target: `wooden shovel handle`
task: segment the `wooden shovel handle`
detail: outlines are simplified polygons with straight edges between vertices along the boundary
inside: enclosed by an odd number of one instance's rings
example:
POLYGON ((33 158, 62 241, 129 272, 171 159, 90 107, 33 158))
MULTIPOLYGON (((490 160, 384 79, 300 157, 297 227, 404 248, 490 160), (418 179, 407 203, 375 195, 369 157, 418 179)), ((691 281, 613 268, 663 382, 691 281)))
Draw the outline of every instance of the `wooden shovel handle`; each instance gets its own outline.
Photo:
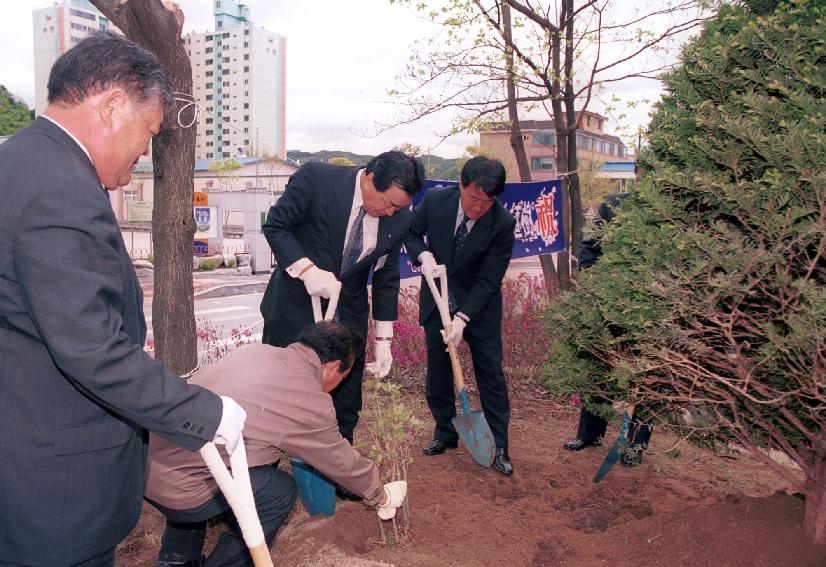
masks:
POLYGON ((206 464, 233 511, 251 555, 255 567, 274 567, 257 513, 249 479, 249 474, 246 462, 246 455, 243 439, 240 439, 231 459, 235 473, 235 478, 231 475, 217 449, 214 443, 206 443, 199 451, 206 464))
MULTIPOLYGON (((426 273, 425 278, 430 289, 439 312, 443 327, 446 334, 450 333, 452 327, 452 323, 449 312, 448 299, 448 285, 445 265, 439 265, 441 275, 437 276, 440 281, 441 289, 438 287, 432 274, 426 273)), ((463 375, 454 344, 448 342, 447 349, 450 357, 456 391, 460 392, 464 387, 463 375)))
POLYGON ((322 315, 321 300, 320 296, 311 296, 314 319, 316 323, 322 320, 331 321, 336 311, 341 289, 341 284, 339 283, 335 292, 331 296, 327 308, 326 313, 322 315))

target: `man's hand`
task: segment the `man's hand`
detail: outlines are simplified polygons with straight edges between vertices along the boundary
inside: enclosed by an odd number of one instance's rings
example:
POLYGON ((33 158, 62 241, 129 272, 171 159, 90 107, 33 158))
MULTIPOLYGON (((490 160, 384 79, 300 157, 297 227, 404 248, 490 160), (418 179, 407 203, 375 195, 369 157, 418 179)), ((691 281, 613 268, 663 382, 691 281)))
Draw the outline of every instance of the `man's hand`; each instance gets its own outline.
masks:
POLYGON ((393 335, 393 321, 375 321, 375 340, 374 345, 375 361, 366 365, 366 369, 379 379, 383 378, 388 375, 392 364, 392 357, 391 346, 393 335))
POLYGON ((396 509, 402 505, 406 497, 407 489, 407 481, 394 481, 384 485, 385 494, 383 499, 385 503, 379 503, 377 507, 377 513, 380 519, 385 520, 390 520, 396 515, 396 509))
POLYGON ((221 396, 223 407, 221 420, 215 434, 214 443, 222 443, 226 445, 227 454, 231 455, 234 451, 238 443, 242 436, 244 424, 247 416, 245 410, 232 398, 225 396, 221 396))
POLYGON ((315 265, 299 276, 304 283, 309 295, 325 298, 330 298, 339 288, 339 283, 333 273, 318 268, 315 265))
POLYGON ((391 340, 377 340, 374 345, 375 361, 369 364, 369 370, 377 378, 384 378, 389 373, 392 363, 391 340))
POLYGON ((466 322, 457 315, 453 318, 449 332, 442 331, 443 339, 446 344, 452 344, 457 347, 462 341, 463 332, 466 326, 466 322))
POLYGON ((439 276, 438 265, 433 254, 429 251, 424 251, 419 255, 420 269, 423 275, 430 277, 435 277, 439 276))

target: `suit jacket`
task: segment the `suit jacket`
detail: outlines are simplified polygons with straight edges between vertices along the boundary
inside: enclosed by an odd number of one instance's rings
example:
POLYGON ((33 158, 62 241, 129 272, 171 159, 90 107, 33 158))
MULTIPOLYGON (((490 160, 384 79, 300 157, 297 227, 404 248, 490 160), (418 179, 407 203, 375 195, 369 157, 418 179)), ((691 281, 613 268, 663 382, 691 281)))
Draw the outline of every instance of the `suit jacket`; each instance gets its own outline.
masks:
POLYGON ((379 218, 376 249, 344 273, 340 273, 345 236, 352 205, 358 168, 311 162, 303 166, 290 178, 284 194, 270 210, 263 231, 279 265, 270 280, 261 304, 261 312, 275 346, 285 346, 293 342, 302 329, 313 322, 311 300, 302 281, 287 274, 286 268, 302 257, 308 257, 318 268, 331 272, 341 281, 342 287, 338 306, 341 320, 352 323, 366 337, 369 308, 367 286, 370 270, 374 269, 372 283, 372 307, 374 320, 394 321, 397 317, 397 302, 399 287, 399 255, 402 242, 410 223, 410 209, 402 209, 394 215, 379 218))
MULTIPOLYGON (((446 265, 448 288, 455 296, 458 309, 470 318, 468 329, 480 338, 501 332, 502 303, 501 284, 509 264, 515 240, 514 232, 515 219, 497 200, 486 214, 476 220, 458 257, 453 259, 455 225, 460 193, 458 188, 429 190, 420 204, 415 208, 409 235, 404 244, 414 264, 419 265, 418 257, 424 251, 430 249, 438 263, 446 265)), ((434 299, 428 286, 422 277, 420 297, 420 324, 424 324, 436 308, 434 299)))
POLYGON ((0 437, 0 562, 65 566, 110 550, 131 531, 140 514, 147 445, 147 428, 193 451, 214 437, 221 414, 221 398, 201 388, 189 385, 143 352, 146 328, 142 310, 142 293, 107 196, 87 155, 63 130, 46 119, 39 118, 0 147, 0 399, 3 433, 0 437))

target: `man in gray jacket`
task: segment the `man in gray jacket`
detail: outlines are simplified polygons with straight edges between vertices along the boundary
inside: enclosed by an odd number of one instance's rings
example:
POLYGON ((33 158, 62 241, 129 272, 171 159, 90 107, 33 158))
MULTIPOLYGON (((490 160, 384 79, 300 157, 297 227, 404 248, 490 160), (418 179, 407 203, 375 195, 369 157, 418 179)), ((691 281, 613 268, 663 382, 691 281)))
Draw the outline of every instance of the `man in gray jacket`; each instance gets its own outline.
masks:
POLYGON ((150 138, 160 130, 165 108, 171 98, 169 80, 153 55, 117 34, 103 31, 82 41, 54 62, 48 85, 49 104, 43 115, 0 147, 0 397, 3 432, 0 436, 0 565, 114 566, 115 547, 136 525, 141 509, 148 429, 193 452, 217 437, 234 446, 242 431, 244 411, 233 401, 186 382, 142 351, 146 334, 141 291, 106 192, 129 182, 133 165, 148 149, 150 138))
MULTIPOLYGON (((295 343, 283 348, 260 344, 244 346, 213 365, 203 368, 190 381, 237 400, 248 414, 244 434, 251 482, 258 513, 268 547, 295 502, 296 488, 290 475, 274 466, 287 455, 299 458, 363 499, 367 505, 377 505, 380 518, 389 519, 405 499, 406 483, 393 481, 382 487, 376 465, 356 451, 339 432, 333 401, 329 394, 350 372, 357 355, 363 348, 364 338, 347 323, 323 322, 306 328, 295 343)), ((250 558, 237 523, 233 522, 208 558, 201 557, 207 520, 230 509, 200 456, 179 448, 161 438, 152 436, 150 440, 150 458, 145 497, 168 518, 157 567, 184 567, 248 565, 250 558)))

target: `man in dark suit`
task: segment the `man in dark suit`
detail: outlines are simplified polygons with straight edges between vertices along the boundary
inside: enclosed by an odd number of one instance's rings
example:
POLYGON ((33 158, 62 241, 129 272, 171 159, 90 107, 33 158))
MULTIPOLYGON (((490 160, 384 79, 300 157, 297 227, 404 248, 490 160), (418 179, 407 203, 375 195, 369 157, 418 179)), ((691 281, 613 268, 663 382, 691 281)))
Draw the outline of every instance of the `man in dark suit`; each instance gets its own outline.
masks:
POLYGON ((425 273, 441 263, 446 266, 452 323, 450 334, 443 337, 441 318, 429 288, 423 281, 420 294, 420 323, 424 326, 427 350, 427 402, 436 423, 434 438, 422 451, 427 455, 436 455, 458 446, 458 435, 450 421, 456 416, 454 387, 450 359, 444 348, 447 341, 458 345, 464 336, 470 349, 483 412, 492 432, 496 446, 493 468, 506 475, 514 474, 508 451, 508 425, 510 413, 507 383, 502 368, 502 348, 501 329, 502 307, 501 284, 509 264, 514 244, 515 219, 495 198, 504 191, 505 169, 499 161, 475 156, 461 170, 461 183, 458 189, 429 190, 414 212, 410 235, 404 243, 408 252, 425 273))
POLYGON ((57 60, 49 77, 46 113, 0 146, 0 327, 0 413, 4 424, 0 442, 0 565, 114 566, 115 547, 134 527, 141 511, 148 429, 191 451, 216 438, 223 438, 231 449, 240 437, 245 414, 238 404, 182 380, 143 352, 146 330, 142 307, 142 294, 106 192, 129 182, 132 167, 159 129, 171 95, 168 79, 153 55, 115 33, 101 32, 81 41, 57 60))
MULTIPOLYGON (((597 211, 597 216, 594 220, 592 234, 588 235, 582 242, 579 259, 579 266, 581 270, 590 268, 594 265, 602 254, 600 230, 604 225, 610 223, 615 215, 614 209, 620 205, 622 201, 628 197, 630 193, 618 193, 605 196, 597 211)), ((592 445, 600 445, 607 429, 607 422, 604 418, 589 411, 583 407, 580 413, 576 437, 564 443, 563 448, 570 451, 578 451, 592 445)), ((632 420, 628 434, 629 441, 628 450, 622 453, 621 463, 628 467, 638 466, 642 461, 642 453, 650 442, 651 432, 651 427, 636 420, 632 420)), ((610 404, 610 400, 604 398, 603 403, 610 404)))
MULTIPOLYGON (((284 194, 270 210, 263 229, 278 264, 262 300, 261 311, 264 320, 263 343, 284 347, 295 341, 300 331, 313 322, 310 296, 329 298, 339 280, 341 285, 338 314, 340 320, 352 324, 365 338, 368 330, 368 278, 372 270, 372 315, 375 322, 375 361, 373 371, 378 378, 388 374, 392 360, 390 346, 393 335, 393 322, 397 317, 397 302, 399 287, 399 255, 402 241, 410 222, 409 204, 424 184, 424 170, 419 160, 396 150, 375 156, 364 168, 315 163, 304 164, 290 179, 284 194)), ((363 347, 359 352, 350 375, 332 393, 341 435, 351 442, 361 406, 362 377, 365 366, 365 355, 363 347)))

